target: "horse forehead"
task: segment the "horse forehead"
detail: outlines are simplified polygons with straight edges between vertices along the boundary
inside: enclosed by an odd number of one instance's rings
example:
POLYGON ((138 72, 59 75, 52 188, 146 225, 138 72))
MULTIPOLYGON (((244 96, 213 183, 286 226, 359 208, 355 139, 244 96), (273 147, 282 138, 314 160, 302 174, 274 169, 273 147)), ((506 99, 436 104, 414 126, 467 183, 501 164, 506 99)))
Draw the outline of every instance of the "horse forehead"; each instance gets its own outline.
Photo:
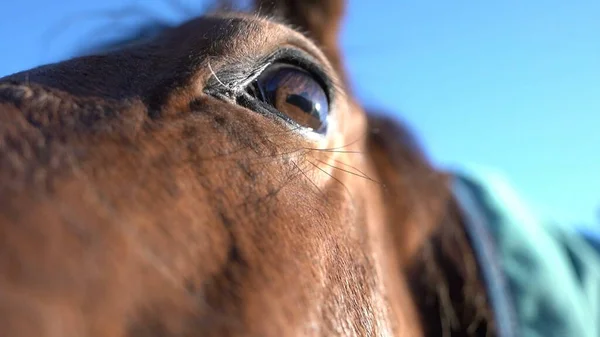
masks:
POLYGON ((283 45, 291 45, 303 49, 326 65, 328 63, 325 57, 318 47, 311 40, 301 33, 286 25, 268 18, 240 13, 223 13, 212 15, 202 16, 189 21, 174 29, 167 32, 162 38, 173 44, 191 44, 190 48, 197 48, 202 56, 221 57, 244 57, 250 55, 259 55, 283 45))

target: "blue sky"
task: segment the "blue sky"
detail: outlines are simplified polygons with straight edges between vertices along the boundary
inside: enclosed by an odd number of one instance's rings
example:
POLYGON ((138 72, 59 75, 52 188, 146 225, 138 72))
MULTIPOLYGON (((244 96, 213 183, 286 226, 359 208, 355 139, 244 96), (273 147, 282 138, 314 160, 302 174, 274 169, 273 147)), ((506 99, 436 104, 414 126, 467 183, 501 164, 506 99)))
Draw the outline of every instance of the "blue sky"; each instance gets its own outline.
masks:
MULTIPOLYGON (((549 0, 455 1, 437 0, 401 1, 351 0, 343 38, 343 44, 357 93, 368 104, 399 115, 412 125, 430 154, 439 165, 450 166, 473 164, 495 168, 507 176, 540 215, 575 224, 598 224, 596 209, 600 207, 600 37, 600 0, 565 1, 549 0)), ((51 5, 42 0, 21 0, 0 2, 0 76, 38 65, 67 58, 92 39, 115 36, 124 31, 141 17, 134 15, 120 24, 110 20, 107 15, 125 17, 135 11, 119 10, 136 4, 157 16, 175 20, 185 15, 169 3, 179 3, 194 10, 200 10, 202 1, 149 0, 143 1, 109 0, 98 1, 54 0, 51 5)))

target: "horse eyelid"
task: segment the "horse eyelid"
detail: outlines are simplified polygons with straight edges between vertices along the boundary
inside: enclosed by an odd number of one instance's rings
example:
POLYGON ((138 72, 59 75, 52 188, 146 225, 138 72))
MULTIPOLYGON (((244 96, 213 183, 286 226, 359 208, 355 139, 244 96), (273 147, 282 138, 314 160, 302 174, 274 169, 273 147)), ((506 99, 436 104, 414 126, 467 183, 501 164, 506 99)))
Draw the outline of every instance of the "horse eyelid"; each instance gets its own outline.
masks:
POLYGON ((335 92, 333 82, 325 69, 310 55, 295 48, 286 47, 279 49, 267 56, 261 59, 256 61, 254 65, 242 70, 239 66, 233 67, 226 67, 215 72, 211 67, 212 76, 205 88, 205 93, 216 92, 226 93, 230 96, 235 96, 245 91, 247 87, 253 83, 262 73, 272 65, 276 63, 281 63, 296 66, 310 73, 326 92, 327 99, 330 105, 332 104, 335 92))

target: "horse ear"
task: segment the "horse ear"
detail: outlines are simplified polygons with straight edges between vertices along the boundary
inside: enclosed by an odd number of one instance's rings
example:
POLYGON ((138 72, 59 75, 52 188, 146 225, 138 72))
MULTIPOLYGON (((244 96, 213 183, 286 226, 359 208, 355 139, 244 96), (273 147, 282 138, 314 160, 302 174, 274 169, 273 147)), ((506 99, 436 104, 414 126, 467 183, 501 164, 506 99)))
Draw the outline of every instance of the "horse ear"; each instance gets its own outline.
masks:
POLYGON ((254 5, 257 12, 264 15, 281 19, 288 24, 304 33, 318 44, 322 49, 336 70, 341 74, 343 69, 341 61, 338 39, 346 4, 344 0, 255 0, 254 5))

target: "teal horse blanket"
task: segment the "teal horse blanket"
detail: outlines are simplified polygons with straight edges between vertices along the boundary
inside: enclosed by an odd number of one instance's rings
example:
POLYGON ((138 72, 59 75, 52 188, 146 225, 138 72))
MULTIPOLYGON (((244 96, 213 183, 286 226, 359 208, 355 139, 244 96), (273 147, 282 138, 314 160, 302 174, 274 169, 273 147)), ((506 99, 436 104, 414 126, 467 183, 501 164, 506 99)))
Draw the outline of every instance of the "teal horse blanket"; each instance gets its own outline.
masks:
POLYGON ((499 337, 600 337, 600 245, 598 240, 586 235, 574 228, 541 220, 533 216, 511 186, 498 175, 476 171, 456 173, 453 189, 466 221, 466 226, 488 293, 495 316, 499 337))

